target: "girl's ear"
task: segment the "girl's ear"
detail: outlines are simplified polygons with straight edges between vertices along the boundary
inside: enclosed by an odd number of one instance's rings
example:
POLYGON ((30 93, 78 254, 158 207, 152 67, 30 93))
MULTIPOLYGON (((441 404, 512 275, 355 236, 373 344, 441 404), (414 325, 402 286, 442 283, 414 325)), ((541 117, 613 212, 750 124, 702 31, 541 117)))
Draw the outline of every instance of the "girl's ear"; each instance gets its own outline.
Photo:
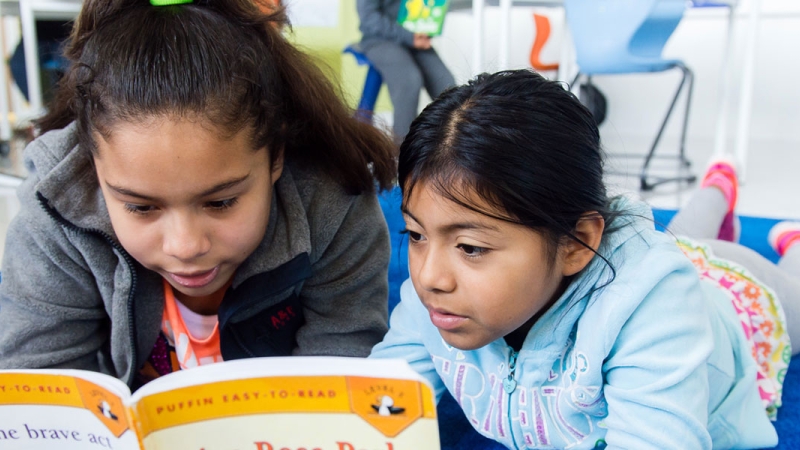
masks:
POLYGON ((567 237, 562 247, 563 257, 562 276, 571 276, 581 271, 591 260, 594 256, 601 242, 605 225, 603 217, 595 211, 591 211, 584 214, 578 221, 572 233, 586 245, 586 246, 575 240, 567 237))

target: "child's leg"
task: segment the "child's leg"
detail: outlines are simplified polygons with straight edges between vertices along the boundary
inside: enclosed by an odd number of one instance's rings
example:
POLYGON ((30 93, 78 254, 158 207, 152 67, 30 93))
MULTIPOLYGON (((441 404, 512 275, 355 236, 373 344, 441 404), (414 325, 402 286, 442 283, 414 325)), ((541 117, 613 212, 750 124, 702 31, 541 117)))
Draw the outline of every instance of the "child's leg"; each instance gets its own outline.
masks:
MULTIPOLYGON (((782 256, 777 265, 783 272, 791 275, 794 280, 800 280, 800 222, 782 222, 775 226, 771 231, 769 236, 770 242, 775 250, 782 256)), ((800 309, 800 300, 796 299, 786 300, 781 299, 783 306, 793 302, 790 306, 784 306, 784 309, 800 309)), ((793 321, 789 321, 787 313, 787 326, 790 331, 790 337, 793 339, 795 335, 791 332, 800 328, 800 324, 797 320, 793 321)), ((800 340, 792 340, 794 348, 793 354, 800 352, 800 340)), ((794 287, 796 293, 798 291, 799 287, 794 287)))
POLYGON ((700 189, 694 193, 688 204, 678 212, 668 226, 670 232, 698 239, 711 239, 715 238, 730 241, 736 241, 734 210, 738 194, 738 180, 733 164, 725 160, 721 160, 711 164, 703 179, 700 189))
POLYGON ((768 238, 771 246, 781 257, 778 265, 784 270, 800 278, 800 222, 785 221, 777 224, 771 229, 768 238))
MULTIPOLYGON (((778 267, 785 272, 794 275, 795 278, 800 279, 800 244, 796 244, 788 249, 778 263, 778 267)), ((798 345, 800 345, 799 341, 798 345)))
POLYGON ((416 61, 422 73, 425 88, 431 98, 434 99, 446 89, 455 85, 455 81, 453 76, 434 49, 427 50, 418 50, 411 52, 416 61))
POLYGON ((682 235, 696 239, 716 239, 718 235, 724 218, 728 211, 728 202, 720 190, 710 187, 700 189, 693 194, 688 204, 677 212, 667 227, 668 231, 677 235, 682 235))
POLYGON ((409 49, 399 44, 388 41, 383 41, 369 47, 365 52, 366 56, 379 72, 388 88, 394 111, 393 131, 397 140, 401 141, 408 132, 411 122, 417 116, 420 92, 423 85, 423 77, 409 49))
MULTIPOLYGON (((783 308, 786 319, 786 324, 792 344, 793 355, 800 352, 800 244, 793 248, 790 262, 795 264, 792 272, 783 264, 779 267, 756 252, 739 244, 718 240, 708 240, 703 242, 711 247, 716 256, 736 263, 744 267, 763 283, 771 288, 776 294, 783 308)), ((790 256, 788 251, 785 256, 790 256)))

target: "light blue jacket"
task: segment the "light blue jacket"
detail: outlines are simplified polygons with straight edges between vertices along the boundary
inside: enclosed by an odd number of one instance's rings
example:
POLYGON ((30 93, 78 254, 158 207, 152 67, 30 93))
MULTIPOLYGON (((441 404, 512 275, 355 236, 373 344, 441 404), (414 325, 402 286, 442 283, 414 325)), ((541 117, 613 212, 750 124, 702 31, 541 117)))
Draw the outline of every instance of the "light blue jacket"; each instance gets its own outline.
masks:
POLYGON ((651 212, 645 205, 628 203, 621 206, 633 214, 616 220, 630 223, 605 237, 599 251, 616 269, 616 278, 603 260, 597 257, 574 279, 560 299, 535 323, 517 355, 501 338, 480 349, 465 352, 447 345, 433 326, 409 279, 401 287, 401 302, 392 314, 389 333, 373 350, 371 357, 404 358, 433 384, 438 397, 448 389, 477 431, 511 448, 593 448, 660 449, 760 448, 777 445, 777 436, 757 393, 755 361, 730 302, 711 285, 701 281, 693 265, 676 246, 672 237, 654 230, 651 212))

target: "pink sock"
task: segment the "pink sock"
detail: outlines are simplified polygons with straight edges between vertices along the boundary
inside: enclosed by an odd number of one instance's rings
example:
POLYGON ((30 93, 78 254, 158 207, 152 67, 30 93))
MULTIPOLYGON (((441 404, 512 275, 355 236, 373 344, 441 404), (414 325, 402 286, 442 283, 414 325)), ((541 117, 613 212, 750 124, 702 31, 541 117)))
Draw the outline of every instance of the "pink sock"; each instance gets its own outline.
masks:
POLYGON ((725 216, 723 220, 718 234, 717 239, 732 242, 736 242, 737 240, 735 226, 735 219, 733 211, 729 211, 725 216))
POLYGON ((782 257, 789 248, 800 241, 800 231, 796 231, 792 232, 788 232, 783 234, 779 240, 778 245, 779 253, 782 257))
POLYGON ((800 242, 800 222, 795 222, 785 221, 777 224, 771 229, 768 238, 770 244, 777 253, 782 257, 790 247, 800 242))
POLYGON ((709 172, 703 181, 701 187, 714 187, 720 190, 723 194, 728 204, 728 211, 732 211, 735 207, 737 192, 736 193, 737 187, 734 181, 729 176, 719 171, 714 172, 709 172))
POLYGON ((734 210, 738 199, 738 178, 733 163, 725 159, 719 159, 710 165, 701 183, 701 188, 713 187, 719 190, 723 195, 728 205, 728 209, 727 213, 723 219, 718 235, 718 239, 733 242, 737 242, 735 218, 734 210))
POLYGON ((737 187, 733 179, 721 170, 714 171, 715 166, 712 166, 707 173, 702 183, 701 188, 713 187, 721 191, 728 205, 728 210, 721 224, 717 239, 732 242, 736 242, 736 235, 734 227, 734 211, 737 193, 736 191, 737 187))

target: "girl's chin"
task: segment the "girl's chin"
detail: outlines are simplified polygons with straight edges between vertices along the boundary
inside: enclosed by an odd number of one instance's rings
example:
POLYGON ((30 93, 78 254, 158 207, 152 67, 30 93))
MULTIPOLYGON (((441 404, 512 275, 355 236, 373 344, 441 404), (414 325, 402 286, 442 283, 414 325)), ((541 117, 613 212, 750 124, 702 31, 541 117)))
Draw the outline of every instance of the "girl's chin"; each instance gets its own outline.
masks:
POLYGON ((463 336, 455 336, 448 332, 440 329, 439 331, 440 335, 447 345, 454 348, 459 350, 466 351, 476 350, 481 348, 489 344, 489 343, 476 342, 472 340, 463 339, 463 336))

